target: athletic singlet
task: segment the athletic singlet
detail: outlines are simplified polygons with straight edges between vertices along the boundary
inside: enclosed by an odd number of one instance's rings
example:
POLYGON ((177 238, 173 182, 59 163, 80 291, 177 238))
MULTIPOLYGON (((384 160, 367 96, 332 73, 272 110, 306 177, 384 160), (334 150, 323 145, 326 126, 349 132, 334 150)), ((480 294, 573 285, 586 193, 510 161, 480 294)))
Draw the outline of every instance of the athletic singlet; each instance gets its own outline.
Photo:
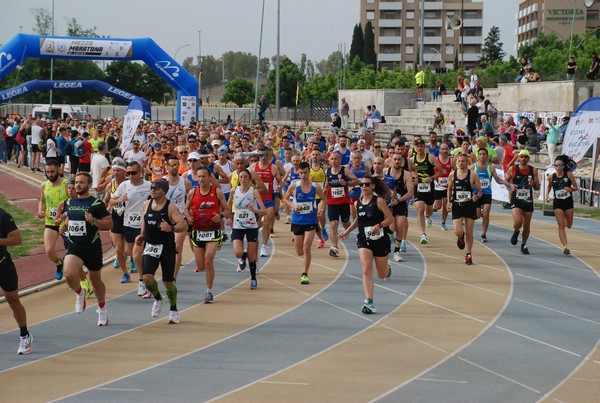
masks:
POLYGON ((461 179, 458 178, 458 169, 454 175, 454 179, 452 193, 452 204, 457 203, 463 206, 467 205, 468 203, 473 204, 473 188, 470 179, 471 171, 467 169, 467 174, 465 178, 461 179))
MULTIPOLYGON (((183 177, 179 177, 179 182, 175 185, 169 184, 169 189, 166 195, 167 199, 177 207, 183 216, 185 207, 187 195, 185 184, 185 180, 183 177)), ((165 176, 165 178, 168 182, 168 176, 165 176)))
MULTIPOLYGON (((397 178, 392 177, 394 180, 394 185, 393 189, 397 190, 396 191, 396 194, 400 197, 404 196, 408 191, 408 190, 405 185, 404 180, 404 175, 406 171, 403 169, 401 169, 401 173, 399 177, 397 178)), ((390 173, 392 168, 388 168, 388 176, 390 173)))
POLYGON ((164 156, 158 156, 154 155, 156 156, 152 156, 150 163, 151 175, 151 180, 153 181, 163 177, 166 173, 165 166, 165 160, 164 156))
MULTIPOLYGON (((360 168, 356 168, 352 165, 349 166, 352 173, 359 179, 363 178, 367 174, 365 165, 362 161, 361 164, 360 168)), ((361 193, 360 186, 354 186, 348 190, 350 198, 355 199, 359 197, 361 193)))
POLYGON ((295 191, 293 197, 293 203, 300 207, 300 211, 293 210, 292 215, 292 224, 301 225, 312 225, 317 223, 316 204, 316 185, 312 182, 309 192, 304 192, 299 181, 296 185, 295 191))
MULTIPOLYGON (((482 194, 492 194, 491 181, 492 179, 491 166, 489 163, 485 169, 481 170, 476 162, 475 167, 475 172, 479 177, 482 189, 482 194)), ((474 188, 474 192, 478 191, 474 188)))
POLYGON ((194 188, 198 187, 199 183, 199 182, 193 179, 192 171, 190 170, 188 170, 187 174, 187 178, 190 182, 193 188, 194 188))
POLYGON ((348 187, 340 185, 340 179, 348 182, 349 178, 346 178, 344 166, 339 166, 339 172, 334 174, 331 167, 327 168, 326 174, 326 178, 328 186, 327 193, 327 203, 331 205, 350 204, 350 198, 348 194, 348 187))
MULTIPOLYGON (((325 184, 326 178, 325 172, 322 166, 320 166, 318 170, 313 170, 312 164, 309 173, 309 175, 312 181, 323 189, 325 184)), ((320 198, 317 194, 316 199, 320 201, 320 198)))
POLYGON ((138 186, 133 185, 129 180, 127 180, 120 184, 115 193, 114 196, 118 198, 126 194, 128 195, 128 199, 125 203, 124 216, 124 226, 137 229, 141 228, 141 223, 143 212, 143 204, 148 198, 150 194, 150 190, 151 182, 144 180, 142 184, 138 186))
POLYGON ((528 184, 528 180, 533 178, 533 167, 527 165, 527 170, 524 174, 516 164, 513 168, 513 176, 512 174, 511 182, 517 186, 517 188, 512 194, 512 199, 520 202, 529 203, 533 203, 533 190, 528 184))
POLYGON ((45 225, 52 226, 56 226, 55 220, 57 217, 57 212, 59 204, 63 201, 68 199, 67 189, 68 181, 61 178, 61 183, 56 186, 52 186, 50 181, 48 179, 45 183, 44 192, 44 197, 46 206, 45 217, 45 225))
POLYGON ((68 221, 67 231, 69 240, 73 246, 83 249, 89 249, 93 247, 100 247, 100 233, 98 227, 91 224, 85 219, 85 213, 88 212, 97 219, 101 219, 107 216, 108 212, 103 202, 92 196, 83 199, 79 198, 68 199, 65 203, 65 212, 67 213, 68 221))
POLYGON ((234 210, 234 216, 232 224, 232 229, 251 229, 258 228, 256 214, 249 210, 247 207, 252 206, 258 209, 258 205, 253 194, 255 188, 251 187, 243 193, 239 187, 235 187, 233 193, 233 202, 232 206, 234 210))
POLYGON ((149 202, 144 216, 145 226, 145 230, 144 237, 146 244, 159 245, 173 243, 175 238, 174 232, 165 232, 161 230, 161 224, 164 219, 170 226, 172 223, 169 218, 168 211, 170 201, 166 200, 165 204, 162 209, 157 211, 152 209, 152 201, 149 202))
POLYGON ((416 186, 416 192, 423 193, 431 192, 432 187, 432 183, 427 182, 427 178, 434 176, 435 172, 435 167, 431 161, 431 155, 426 152, 424 160, 418 161, 418 156, 415 154, 413 161, 417 171, 418 178, 418 182, 416 186))
MULTIPOLYGON (((221 167, 225 174, 229 176, 233 171, 230 160, 226 162, 225 165, 221 165, 217 160, 215 163, 219 165, 221 167)), ((231 189, 231 185, 229 183, 227 184, 221 183, 221 189, 225 194, 230 193, 231 189)))
MULTIPOLYGON (((439 156, 437 159, 440 164, 442 168, 441 173, 435 181, 435 190, 443 191, 447 191, 448 179, 449 175, 452 170, 452 159, 450 156, 445 164, 439 156)), ((439 172, 435 167, 434 172, 437 173, 439 172)))
POLYGON ((565 173, 563 177, 558 177, 555 172, 552 176, 552 187, 555 199, 563 200, 568 199, 572 197, 572 193, 564 190, 565 187, 572 187, 572 183, 567 174, 565 173))
POLYGON ((201 194, 200 186, 196 187, 192 200, 191 210, 192 210, 193 219, 192 228, 197 231, 211 231, 220 229, 221 225, 220 221, 216 222, 216 223, 212 221, 213 216, 220 213, 220 205, 215 187, 211 185, 209 192, 205 195, 201 194))
POLYGON ((273 200, 274 184, 274 176, 272 172, 272 167, 274 166, 270 162, 267 167, 263 169, 260 167, 260 163, 256 163, 254 171, 258 174, 266 187, 268 191, 264 194, 261 194, 261 199, 264 201, 268 201, 273 200))
POLYGON ((300 180, 300 176, 299 173, 296 173, 294 167, 292 166, 289 171, 286 182, 285 187, 284 185, 283 190, 287 191, 290 185, 300 180))
MULTIPOLYGON (((112 208, 112 213, 122 216, 125 209, 125 203, 123 202, 117 202, 112 208)), ((111 198, 114 196, 118 187, 116 184, 116 180, 113 178, 111 181, 110 194, 111 198)))
POLYGON ((345 153, 342 153, 338 148, 337 152, 341 157, 341 165, 345 166, 350 164, 351 154, 350 150, 348 149, 347 148, 345 153))
POLYGON ((375 225, 380 224, 385 218, 383 212, 378 208, 377 203, 378 196, 372 195, 371 200, 366 204, 362 204, 361 198, 357 201, 358 235, 359 238, 365 238, 369 240, 376 240, 380 238, 384 235, 384 230, 382 227, 377 233, 373 233, 372 229, 375 225))

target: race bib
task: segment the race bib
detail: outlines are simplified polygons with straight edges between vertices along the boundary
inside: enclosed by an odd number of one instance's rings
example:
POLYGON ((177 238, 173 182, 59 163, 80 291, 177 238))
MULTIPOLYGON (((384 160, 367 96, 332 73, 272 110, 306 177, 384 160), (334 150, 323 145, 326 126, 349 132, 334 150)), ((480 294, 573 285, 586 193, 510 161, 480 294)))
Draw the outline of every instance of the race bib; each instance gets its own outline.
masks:
POLYGON ((472 193, 469 191, 456 191, 456 201, 459 202, 465 202, 471 200, 472 196, 472 193))
POLYGON ((490 188, 490 180, 488 179, 480 179, 480 181, 482 189, 490 188))
POLYGON ((431 188, 430 183, 418 183, 417 186, 417 192, 422 193, 427 193, 431 191, 431 188))
POLYGON ((297 206, 301 208, 299 210, 295 211, 299 214, 311 214, 313 211, 313 203, 311 202, 299 202, 301 203, 296 203, 297 206))
POLYGON ((118 202, 113 208, 113 209, 117 214, 121 216, 123 214, 125 207, 125 206, 124 202, 118 202))
POLYGON ((567 192, 563 189, 558 189, 560 190, 556 190, 554 194, 556 199, 566 199, 570 196, 568 192, 567 192))
POLYGON ((160 258, 161 254, 162 254, 163 246, 162 244, 156 245, 147 243, 144 248, 143 255, 151 256, 152 257, 156 258, 160 258))
POLYGON ((256 224, 255 219, 255 214, 250 211, 251 210, 245 209, 236 209, 236 213, 235 211, 237 221, 241 223, 241 224, 245 226, 248 225, 252 225, 256 224))
POLYGON ((141 226, 141 214, 139 213, 130 213, 127 218, 127 223, 126 221, 125 225, 130 226, 137 227, 141 226))
POLYGON ((381 238, 383 236, 384 232, 382 228, 380 228, 378 232, 373 232, 374 225, 369 227, 364 227, 364 232, 367 239, 372 240, 377 240, 381 238))
POLYGON ((159 167, 154 167, 154 174, 159 175, 160 175, 164 172, 163 171, 162 167, 158 166, 159 167))
POLYGON ((345 195, 345 189, 342 187, 332 187, 331 190, 331 194, 333 198, 343 198, 345 195))
POLYGON ((70 236, 87 236, 86 221, 84 220, 70 220, 68 224, 68 228, 67 230, 70 236))
POLYGON ((198 241, 211 241, 215 240, 215 231, 196 231, 196 236, 195 240, 198 241))
POLYGON ((48 215, 51 220, 56 220, 57 216, 58 208, 49 208, 48 211, 48 215))
POLYGON ((438 183, 440 186, 447 187, 448 183, 448 178, 446 177, 442 177, 438 178, 438 183))
POLYGON ((530 193, 529 189, 517 189, 516 192, 516 198, 520 200, 528 200, 530 195, 530 193))

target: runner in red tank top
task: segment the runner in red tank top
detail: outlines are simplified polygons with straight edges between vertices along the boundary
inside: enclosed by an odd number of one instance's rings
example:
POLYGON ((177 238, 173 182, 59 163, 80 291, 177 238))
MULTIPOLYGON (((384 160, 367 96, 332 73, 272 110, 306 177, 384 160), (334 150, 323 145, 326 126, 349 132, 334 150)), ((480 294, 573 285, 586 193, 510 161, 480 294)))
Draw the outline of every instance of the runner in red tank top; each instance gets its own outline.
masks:
MULTIPOLYGON (((448 178, 453 166, 453 160, 450 156, 450 151, 449 147, 446 143, 442 143, 439 147, 439 155, 437 159, 441 166, 441 173, 435 181, 435 197, 434 210, 442 210, 442 218, 441 227, 443 231, 447 231, 446 220, 448 216, 447 201, 447 194, 448 178)), ((435 171, 437 174, 438 170, 436 167, 435 171)))

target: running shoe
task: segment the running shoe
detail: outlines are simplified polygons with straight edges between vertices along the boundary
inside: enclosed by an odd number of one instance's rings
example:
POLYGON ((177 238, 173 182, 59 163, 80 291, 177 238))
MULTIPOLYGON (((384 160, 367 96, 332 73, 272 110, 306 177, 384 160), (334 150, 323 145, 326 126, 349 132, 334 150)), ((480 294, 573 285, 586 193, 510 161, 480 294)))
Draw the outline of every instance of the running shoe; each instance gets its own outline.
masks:
POLYGON ((222 240, 223 242, 227 242, 229 239, 229 238, 228 234, 224 232, 222 235, 222 240))
POLYGON ((266 245, 262 245, 260 251, 260 257, 264 257, 268 256, 269 252, 268 249, 269 249, 266 245))
POLYGON ((214 301, 213 294, 211 292, 207 292, 205 298, 205 303, 212 303, 214 301))
POLYGON ((529 255, 530 253, 526 245, 521 245, 521 249, 520 249, 522 254, 525 255, 529 255))
POLYGON ((138 281, 137 296, 142 297, 147 291, 147 290, 143 282, 142 280, 138 281))
POLYGON ((321 248, 323 248, 325 244, 325 241, 323 239, 319 239, 318 243, 317 241, 317 245, 316 247, 320 249, 321 248))
POLYGON ((393 256, 393 260, 396 262, 402 262, 403 260, 403 259, 400 254, 400 252, 394 252, 393 256))
POLYGON ((55 279, 57 280, 61 280, 63 277, 63 262, 61 258, 60 263, 61 264, 56 265, 56 270, 55 279))
POLYGON ((32 349, 32 342, 33 338, 31 334, 30 333, 24 337, 20 337, 20 341, 19 346, 17 353, 19 355, 26 355, 31 353, 32 349))
POLYGON ((520 233, 520 230, 518 229, 516 230, 514 230, 513 235, 511 237, 510 242, 512 245, 516 245, 518 242, 518 237, 520 233))
POLYGON ((120 268, 120 265, 118 259, 114 258, 116 259, 113 262, 113 268, 118 269, 120 268))
POLYGON ((194 269, 194 272, 202 272, 206 269, 203 268, 200 268, 196 266, 194 269))
POLYGON ((107 315, 107 310, 106 305, 105 307, 97 309, 98 319, 98 326, 106 326, 110 323, 109 322, 107 315))
POLYGON ((301 277, 301 284, 305 285, 308 284, 309 284, 309 279, 307 274, 302 274, 301 277))
POLYGON ((155 299, 152 306, 151 312, 151 316, 154 317, 158 317, 160 314, 162 307, 165 302, 165 297, 161 295, 161 299, 155 299))
POLYGON ((123 273, 121 280, 121 282, 122 284, 130 282, 130 277, 129 273, 123 273))
POLYGON ((420 240, 420 244, 428 244, 428 241, 427 236, 424 232, 421 236, 420 240))
POLYGON ((487 238, 486 234, 482 233, 481 236, 481 241, 482 243, 486 243, 487 242, 487 238))
POLYGON ((328 241, 329 240, 329 236, 325 228, 324 227, 321 231, 322 237, 324 241, 328 241))
POLYGON ((462 237, 458 237, 456 242, 457 246, 460 250, 463 250, 465 247, 465 236, 464 233, 462 237))
POLYGON ((130 272, 133 273, 137 273, 137 268, 135 263, 132 259, 130 262, 130 272))
POLYGON ((253 290, 257 289, 257 280, 255 279, 251 279, 250 285, 250 289, 253 290))
POLYGON ((404 240, 402 240, 400 244, 400 251, 401 253, 405 253, 407 252, 406 241, 404 240))
POLYGON ((144 299, 149 299, 153 297, 152 293, 148 290, 146 290, 145 295, 144 293, 141 297, 144 299))
POLYGON ((178 311, 171 310, 169 313, 169 318, 168 323, 171 324, 179 324, 180 322, 180 317, 178 311))
POLYGON ((447 225, 444 223, 441 224, 441 229, 444 231, 448 231, 447 225))
POLYGON ((432 220, 431 215, 430 217, 426 217, 426 224, 427 228, 431 228, 432 226, 432 220))
POLYGON ((569 248, 565 246, 563 250, 563 254, 566 255, 570 255, 571 253, 569 248))
POLYGON ((373 301, 369 301, 368 299, 366 300, 365 300, 363 305, 362 308, 362 313, 367 314, 372 314, 376 313, 376 309, 375 309, 373 301))
POLYGON ((80 293, 76 295, 76 297, 75 312, 79 314, 85 311, 86 307, 86 299, 87 289, 83 288, 82 288, 80 293))
POLYGON ((291 224, 291 216, 287 216, 285 223, 286 224, 291 224))
POLYGON ((240 258, 238 262, 237 272, 241 272, 245 270, 246 266, 246 259, 242 258, 240 258))
POLYGON ((90 299, 89 298, 93 293, 93 287, 92 285, 87 278, 85 279, 80 281, 80 286, 83 288, 87 289, 86 295, 86 299, 90 299))
POLYGON ((470 253, 467 253, 465 256, 465 264, 468 265, 473 265, 472 256, 470 253))
POLYGON ((279 221, 280 219, 280 213, 278 210, 275 215, 276 220, 279 221))
POLYGON ((392 269, 390 264, 388 261, 387 265, 388 269, 388 273, 384 279, 384 281, 388 281, 389 279, 392 275, 392 269))
POLYGON ((329 251, 329 255, 332 257, 339 257, 339 249, 337 247, 333 246, 332 246, 329 251))

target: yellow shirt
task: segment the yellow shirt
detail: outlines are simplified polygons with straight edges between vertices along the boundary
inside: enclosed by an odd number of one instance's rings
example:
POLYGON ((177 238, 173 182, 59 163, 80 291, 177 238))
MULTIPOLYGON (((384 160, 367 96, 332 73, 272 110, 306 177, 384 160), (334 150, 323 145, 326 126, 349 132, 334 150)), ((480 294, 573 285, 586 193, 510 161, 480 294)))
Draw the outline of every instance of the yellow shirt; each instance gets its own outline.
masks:
MULTIPOLYGON (((319 184, 321 188, 324 188, 324 185, 326 181, 326 176, 325 171, 322 166, 317 170, 313 170, 312 165, 311 166, 309 175, 314 184, 319 184)), ((320 196, 316 195, 316 200, 320 200, 320 196)))

